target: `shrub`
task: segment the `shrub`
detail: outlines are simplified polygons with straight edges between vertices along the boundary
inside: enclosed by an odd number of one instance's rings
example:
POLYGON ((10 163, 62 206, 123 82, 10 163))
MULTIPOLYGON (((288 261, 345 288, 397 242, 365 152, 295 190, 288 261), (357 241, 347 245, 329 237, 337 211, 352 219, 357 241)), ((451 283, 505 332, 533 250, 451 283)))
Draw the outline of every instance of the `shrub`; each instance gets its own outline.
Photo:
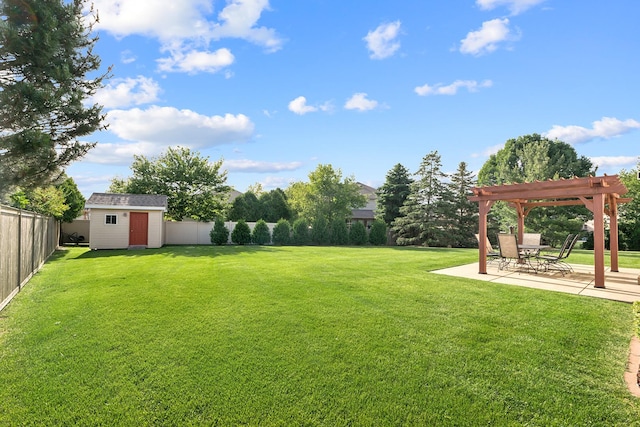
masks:
POLYGON ((272 239, 274 244, 279 245, 287 245, 291 243, 291 229, 289 221, 285 219, 280 219, 274 227, 272 239))
POLYGON ((311 240, 313 244, 320 245, 324 245, 328 244, 330 239, 329 230, 328 226, 327 221, 324 217, 320 216, 314 222, 312 226, 311 233, 311 240))
POLYGON ((251 231, 249 225, 243 220, 239 220, 231 234, 231 238, 232 242, 236 244, 241 245, 247 244, 251 242, 251 231))
POLYGON ((373 245, 385 245, 387 242, 387 226, 383 221, 379 220, 375 220, 372 225, 369 234, 369 242, 373 245))
POLYGON ((269 228, 267 224, 263 219, 259 219, 256 224, 251 235, 251 239, 253 243, 260 245, 269 244, 271 241, 271 234, 269 228))
POLYGON ((354 222, 351 226, 349 233, 349 240, 351 244, 356 245, 362 245, 366 244, 368 240, 367 236, 367 232, 365 227, 363 223, 359 222, 354 222))
POLYGON ((214 225, 212 229, 209 234, 210 234, 211 243, 215 245, 223 245, 228 242, 229 234, 229 229, 225 225, 223 219, 219 217, 215 220, 214 225))
POLYGON ((331 245, 344 245, 348 244, 349 237, 347 225, 345 220, 343 218, 339 219, 334 219, 331 224, 330 241, 331 245))
POLYGON ((309 242, 309 233, 308 228, 309 228, 307 220, 303 218, 298 218, 293 225, 293 232, 292 241, 294 245, 307 245, 309 242))

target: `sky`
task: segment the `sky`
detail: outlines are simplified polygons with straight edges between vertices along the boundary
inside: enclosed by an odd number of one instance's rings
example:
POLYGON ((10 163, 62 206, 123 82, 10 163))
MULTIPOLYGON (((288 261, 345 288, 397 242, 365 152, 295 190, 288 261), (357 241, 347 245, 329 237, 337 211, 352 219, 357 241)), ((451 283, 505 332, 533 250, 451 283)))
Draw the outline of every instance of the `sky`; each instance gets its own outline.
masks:
POLYGON ((92 0, 99 15, 95 51, 102 59, 101 73, 111 66, 113 75, 89 102, 103 105, 108 129, 82 138, 98 145, 66 170, 87 198, 93 192, 106 192, 112 179, 129 177, 134 154, 154 159, 172 146, 188 147, 213 162, 222 160, 222 170, 227 171, 227 184, 242 192, 259 182, 266 191, 307 179, 319 164, 330 164, 343 175, 376 188, 383 184, 387 173, 399 162, 413 174, 426 154, 436 150, 441 157, 444 172, 454 172, 462 161, 474 173, 510 139, 535 133, 568 143, 598 166, 598 175, 634 169, 640 157, 640 2, 633 0, 460 0, 437 1, 409 0, 380 1, 350 0, 92 0))

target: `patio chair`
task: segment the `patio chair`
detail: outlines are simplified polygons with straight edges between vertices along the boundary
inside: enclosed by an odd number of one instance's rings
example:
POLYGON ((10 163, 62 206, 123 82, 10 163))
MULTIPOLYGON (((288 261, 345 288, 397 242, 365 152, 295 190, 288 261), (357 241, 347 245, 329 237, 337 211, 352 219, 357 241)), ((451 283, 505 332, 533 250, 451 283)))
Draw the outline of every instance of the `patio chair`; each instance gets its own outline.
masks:
MULTIPOLYGON (((541 233, 523 233, 523 237, 522 244, 525 245, 540 245, 541 241, 541 233)), ((528 249, 523 251, 525 255, 531 256, 535 256, 539 254, 539 249, 528 249)))
POLYGON ((538 256, 537 258, 542 265, 545 271, 556 270, 560 272, 563 276, 568 272, 573 272, 572 267, 565 261, 569 256, 579 237, 579 235, 569 234, 566 239, 557 255, 548 255, 538 256))
MULTIPOLYGON (((487 236, 486 240, 486 244, 485 242, 487 253, 487 259, 489 263, 500 259, 500 253, 494 250, 487 236)), ((475 234, 475 236, 479 243, 480 239, 479 234, 475 234)))
POLYGON ((498 234, 499 249, 501 258, 499 266, 500 270, 511 268, 518 269, 519 271, 525 269, 528 271, 534 270, 532 271, 537 274, 537 269, 531 263, 530 257, 522 253, 518 246, 517 237, 515 234, 498 234))

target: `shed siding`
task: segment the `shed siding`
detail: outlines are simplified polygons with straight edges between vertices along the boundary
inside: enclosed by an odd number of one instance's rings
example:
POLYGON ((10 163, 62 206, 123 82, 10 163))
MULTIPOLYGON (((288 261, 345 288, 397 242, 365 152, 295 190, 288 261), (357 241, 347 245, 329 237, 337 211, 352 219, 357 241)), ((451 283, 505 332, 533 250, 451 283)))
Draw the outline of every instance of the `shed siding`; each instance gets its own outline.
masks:
POLYGON ((163 246, 164 240, 164 231, 163 216, 163 212, 159 211, 148 211, 148 248, 159 248, 163 246))
MULTIPOLYGON (((125 249, 129 247, 129 222, 131 210, 107 209, 91 208, 90 233, 91 238, 90 245, 91 249, 125 249), (106 224, 105 215, 117 215, 117 224, 106 224)), ((148 212, 148 233, 147 248, 159 248, 163 246, 164 242, 164 236, 163 211, 154 211, 134 210, 134 212, 148 212)))

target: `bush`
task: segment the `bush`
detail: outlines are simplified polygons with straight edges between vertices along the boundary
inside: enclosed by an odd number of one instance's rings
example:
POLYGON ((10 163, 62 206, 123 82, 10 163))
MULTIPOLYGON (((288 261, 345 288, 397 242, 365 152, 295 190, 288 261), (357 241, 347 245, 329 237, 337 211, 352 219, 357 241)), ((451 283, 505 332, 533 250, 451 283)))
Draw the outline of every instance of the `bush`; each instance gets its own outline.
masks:
POLYGON ((279 245, 287 245, 291 243, 291 229, 289 221, 285 219, 280 219, 274 227, 272 239, 274 244, 279 245))
POLYGON ((346 222, 343 218, 341 219, 334 219, 331 225, 330 240, 331 245, 344 245, 348 244, 349 237, 348 236, 348 230, 346 222))
POLYGON ((311 233, 311 240, 313 244, 320 245, 325 245, 329 243, 330 238, 328 225, 326 219, 320 215, 314 222, 312 226, 311 233))
POLYGON ((373 245, 385 245, 387 242, 387 229, 386 225, 383 221, 379 220, 375 220, 372 225, 369 234, 369 242, 373 245))
POLYGON ((365 245, 368 241, 366 228, 362 222, 353 222, 350 229, 349 234, 349 240, 351 244, 356 245, 365 245))
POLYGON ((271 234, 269 228, 267 224, 263 219, 259 219, 256 224, 251 235, 252 243, 260 245, 269 244, 271 241, 271 234))
POLYGON ((236 244, 241 245, 247 244, 251 242, 251 231, 249 225, 243 220, 239 220, 231 234, 231 238, 232 242, 236 244))
POLYGON ((292 241, 294 245, 305 245, 309 244, 309 233, 308 228, 309 228, 307 220, 303 218, 298 218, 293 225, 293 234, 292 241))
POLYGON ((213 227, 209 234, 210 234, 211 243, 215 245, 223 245, 227 244, 229 236, 229 230, 226 226, 222 218, 217 218, 214 223, 213 227))

